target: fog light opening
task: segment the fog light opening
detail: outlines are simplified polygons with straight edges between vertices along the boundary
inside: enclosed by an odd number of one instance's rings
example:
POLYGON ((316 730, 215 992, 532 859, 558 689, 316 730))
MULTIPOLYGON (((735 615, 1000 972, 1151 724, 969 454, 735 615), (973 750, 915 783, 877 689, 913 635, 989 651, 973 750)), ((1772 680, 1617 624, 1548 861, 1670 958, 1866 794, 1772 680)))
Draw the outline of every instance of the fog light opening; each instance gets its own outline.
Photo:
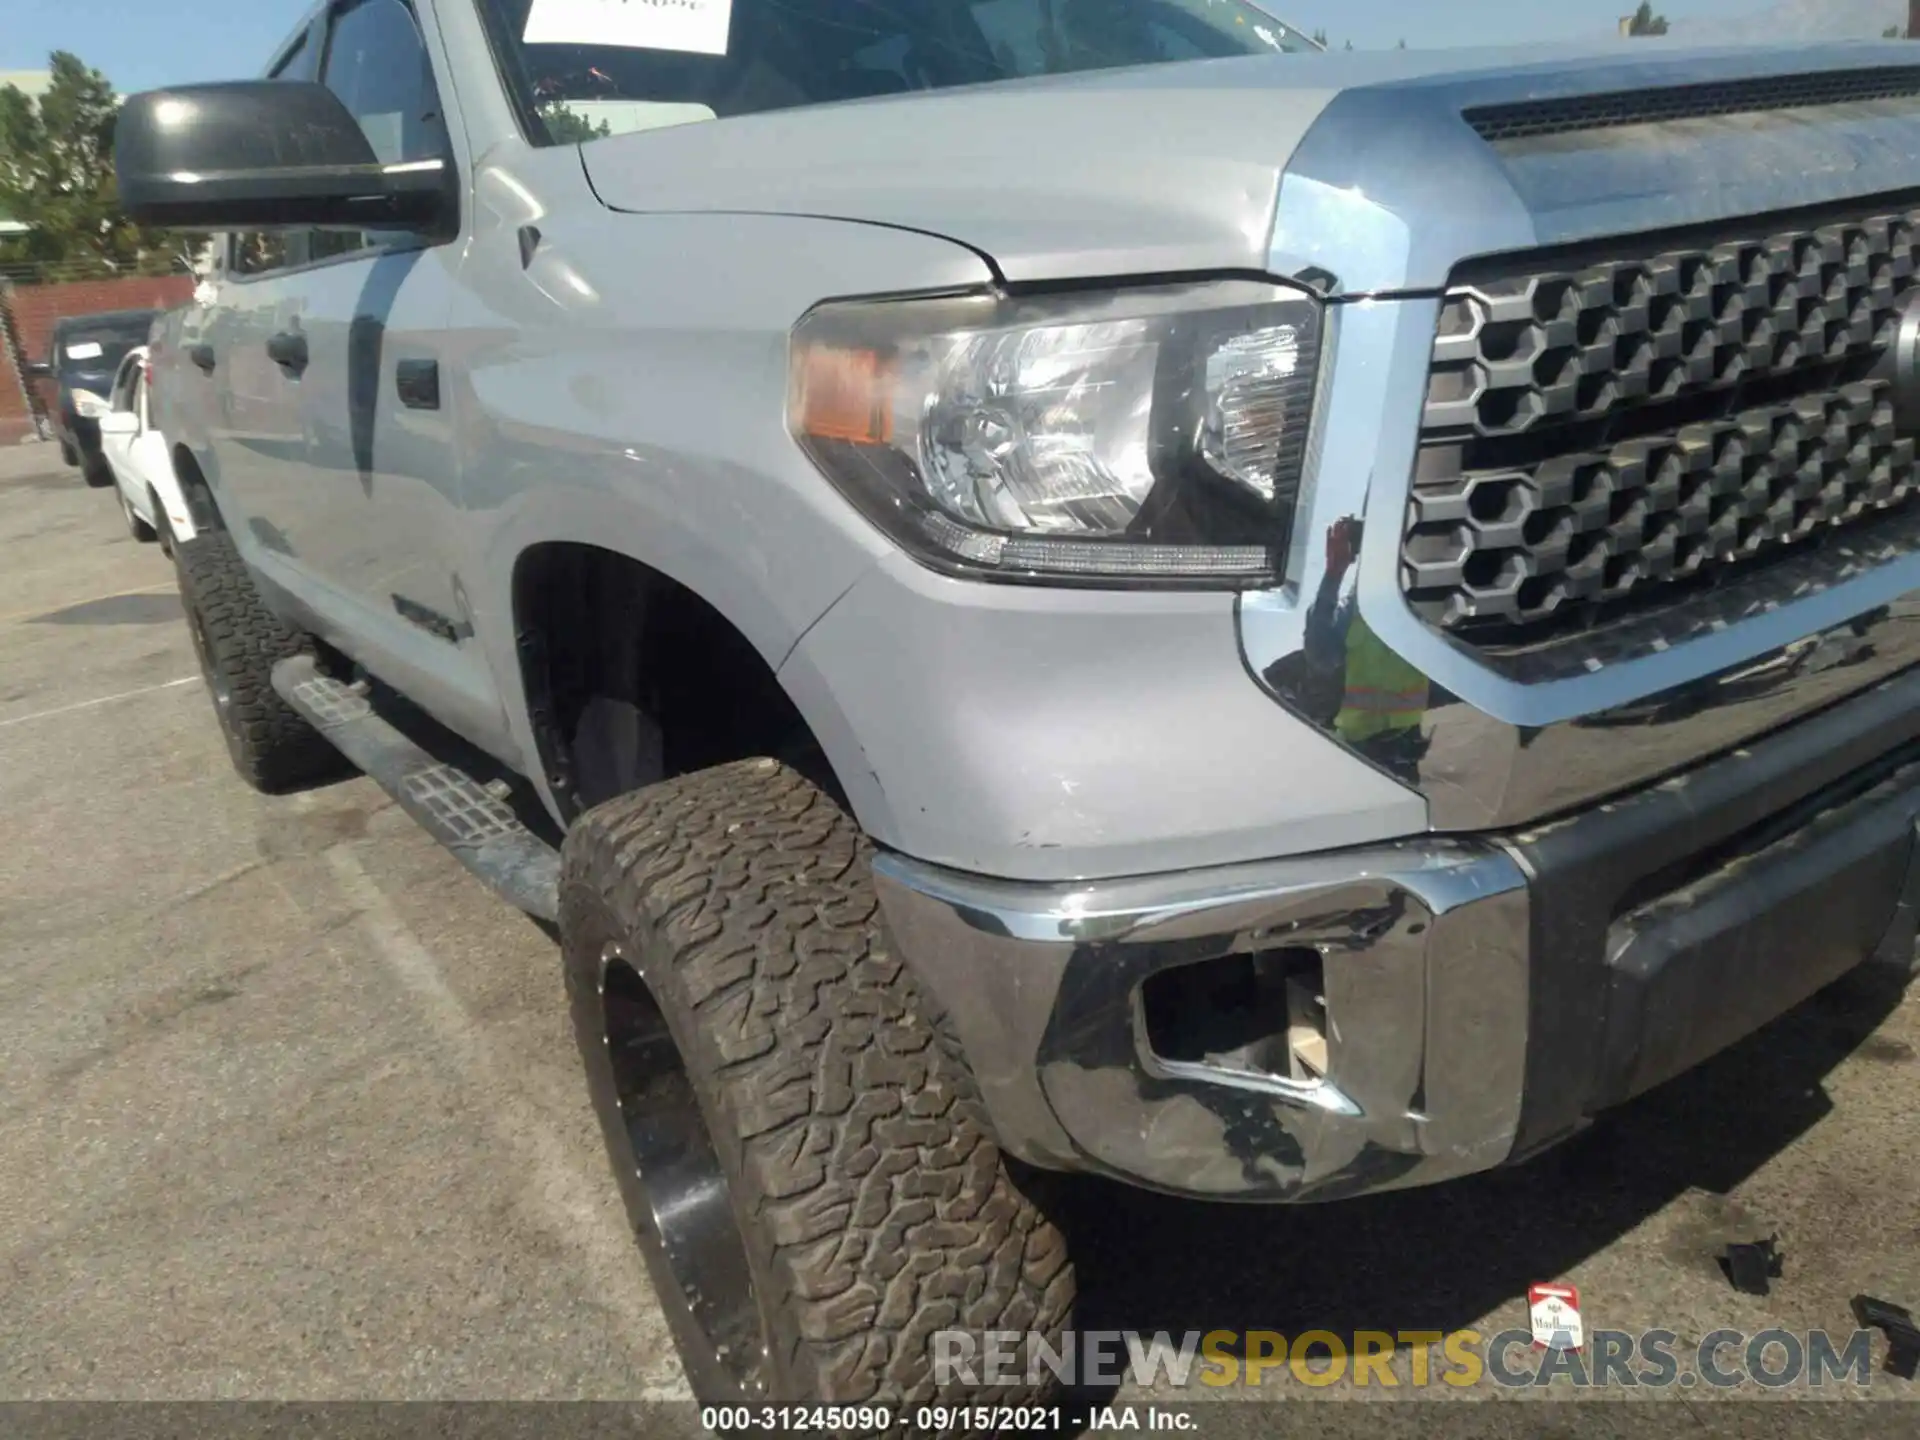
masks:
POLYGON ((1322 956, 1314 949, 1294 948, 1223 957, 1158 972, 1141 985, 1140 1002, 1146 1049, 1160 1061, 1312 1084, 1325 1078, 1329 1070, 1328 1020, 1322 956))
POLYGON ((1289 975, 1287 983, 1288 1015, 1288 1049, 1291 1068, 1290 1078, 1305 1081, 1319 1081, 1326 1076, 1329 1064, 1325 992, 1318 962, 1320 957, 1315 953, 1311 976, 1289 975))

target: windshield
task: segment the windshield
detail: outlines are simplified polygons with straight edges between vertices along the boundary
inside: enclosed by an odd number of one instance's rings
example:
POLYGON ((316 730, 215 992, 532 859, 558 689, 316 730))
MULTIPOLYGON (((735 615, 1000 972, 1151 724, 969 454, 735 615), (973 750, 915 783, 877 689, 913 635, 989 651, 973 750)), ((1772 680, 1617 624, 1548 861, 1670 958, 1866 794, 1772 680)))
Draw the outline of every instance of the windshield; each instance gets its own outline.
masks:
POLYGON ((1318 49, 1297 31, 1243 0, 680 0, 671 6, 607 0, 480 0, 510 84, 542 143, 565 143, 636 130, 793 107, 1115 67, 1318 49))
POLYGON ((145 343, 151 326, 151 316, 76 326, 62 332, 57 339, 56 369, 113 372, 132 349, 145 343))

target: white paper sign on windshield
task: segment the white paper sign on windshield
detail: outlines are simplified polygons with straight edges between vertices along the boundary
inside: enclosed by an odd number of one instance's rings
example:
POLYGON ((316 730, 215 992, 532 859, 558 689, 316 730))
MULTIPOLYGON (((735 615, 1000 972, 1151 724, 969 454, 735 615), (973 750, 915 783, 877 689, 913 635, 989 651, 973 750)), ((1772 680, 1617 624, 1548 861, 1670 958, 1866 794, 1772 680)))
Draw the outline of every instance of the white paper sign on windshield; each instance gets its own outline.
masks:
POLYGON ((104 354, 102 344, 95 342, 82 342, 66 346, 66 357, 76 361, 100 358, 104 354))
POLYGON ((533 0, 523 38, 526 44, 577 44, 722 55, 728 51, 732 0, 533 0))

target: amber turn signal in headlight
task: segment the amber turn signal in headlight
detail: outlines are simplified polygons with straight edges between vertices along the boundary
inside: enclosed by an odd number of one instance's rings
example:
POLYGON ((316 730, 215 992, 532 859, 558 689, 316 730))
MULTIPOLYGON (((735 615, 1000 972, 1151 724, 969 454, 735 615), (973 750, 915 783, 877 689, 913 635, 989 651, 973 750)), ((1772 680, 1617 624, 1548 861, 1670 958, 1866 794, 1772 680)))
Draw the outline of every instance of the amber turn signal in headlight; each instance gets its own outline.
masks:
POLYGON ((1048 298, 976 296, 829 305, 806 317, 794 340, 790 418, 794 435, 826 475, 867 515, 922 559, 943 568, 1015 580, 1254 587, 1274 580, 1297 496, 1319 356, 1320 307, 1304 293, 1260 282, 1227 281, 1048 298))

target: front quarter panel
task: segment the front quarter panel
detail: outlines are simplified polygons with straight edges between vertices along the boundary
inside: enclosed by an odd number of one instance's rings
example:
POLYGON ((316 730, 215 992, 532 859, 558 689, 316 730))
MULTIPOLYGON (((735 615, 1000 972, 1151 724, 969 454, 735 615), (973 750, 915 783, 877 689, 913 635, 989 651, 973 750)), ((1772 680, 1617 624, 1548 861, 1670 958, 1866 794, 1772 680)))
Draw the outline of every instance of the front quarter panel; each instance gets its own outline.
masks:
POLYGON ((803 638, 780 678, 811 721, 866 831, 907 855, 960 871, 1018 881, 1078 881, 1191 869, 1368 844, 1426 828, 1423 800, 1272 703, 1241 662, 1231 594, 1060 589, 951 580, 896 552, 875 568, 803 638))
POLYGON ((975 253, 949 241, 883 227, 800 217, 612 214, 590 195, 575 151, 515 151, 484 164, 476 178, 477 219, 451 322, 446 373, 470 528, 466 593, 522 755, 536 757, 516 645, 512 600, 515 565, 530 548, 549 542, 589 543, 639 560, 713 603, 777 671, 803 633, 889 549, 887 543, 836 494, 795 445, 786 429, 789 333, 814 304, 839 296, 962 290, 988 284, 992 275, 975 253))

